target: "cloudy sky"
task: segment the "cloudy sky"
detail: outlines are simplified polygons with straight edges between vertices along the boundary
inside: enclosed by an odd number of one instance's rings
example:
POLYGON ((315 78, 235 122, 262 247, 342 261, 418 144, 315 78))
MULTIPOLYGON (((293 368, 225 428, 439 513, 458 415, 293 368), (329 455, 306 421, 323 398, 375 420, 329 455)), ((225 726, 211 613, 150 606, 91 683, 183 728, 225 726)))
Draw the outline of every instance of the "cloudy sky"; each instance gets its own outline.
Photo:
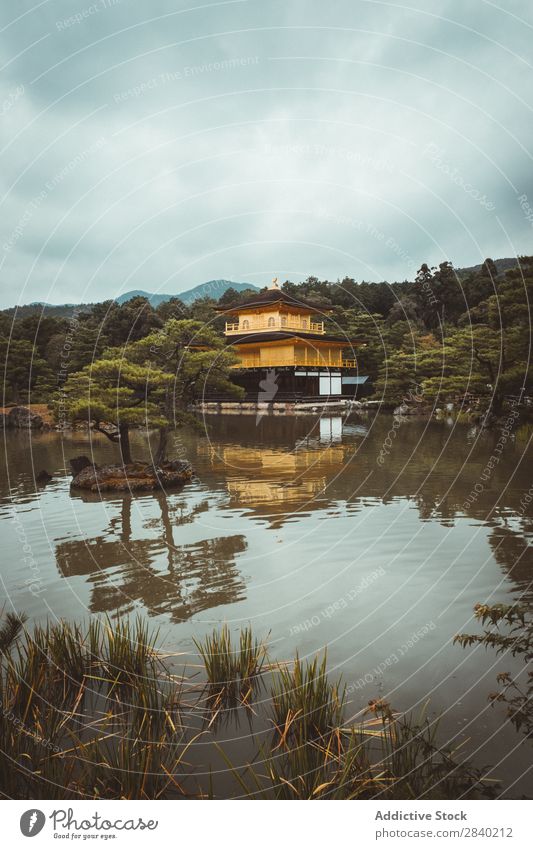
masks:
POLYGON ((40 300, 54 303, 102 300, 132 289, 177 293, 214 277, 265 284, 274 276, 296 280, 312 275, 333 280, 346 275, 365 280, 411 279, 422 262, 436 263, 450 258, 458 267, 493 258, 533 252, 533 50, 533 8, 530 0, 469 0, 408 0, 408 4, 370 0, 230 0, 210 3, 192 0, 41 0, 2 4, 0 15, 0 132, 2 199, 0 222, 1 306, 40 300))

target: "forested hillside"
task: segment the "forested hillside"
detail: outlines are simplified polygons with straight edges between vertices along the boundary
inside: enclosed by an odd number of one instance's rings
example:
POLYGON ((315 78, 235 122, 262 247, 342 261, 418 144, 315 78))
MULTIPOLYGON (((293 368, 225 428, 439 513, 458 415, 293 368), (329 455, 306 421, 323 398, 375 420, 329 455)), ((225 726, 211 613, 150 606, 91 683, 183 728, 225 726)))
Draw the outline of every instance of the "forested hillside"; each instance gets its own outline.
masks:
MULTIPOLYGON (((533 294, 533 257, 521 257, 515 267, 507 267, 512 261, 505 259, 502 271, 491 259, 467 273, 459 273, 448 261, 433 269, 423 264, 415 280, 392 284, 361 282, 348 278, 335 282, 310 277, 300 285, 286 280, 282 287, 292 294, 316 302, 318 315, 325 306, 334 312, 326 318, 330 330, 367 342, 359 354, 360 371, 374 378, 376 395, 394 403, 414 389, 429 402, 451 400, 469 393, 491 397, 495 412, 499 412, 505 396, 531 392, 531 298, 533 294)), ((145 298, 139 297, 122 304, 112 301, 70 309, 67 315, 52 315, 47 311, 17 312, 5 311, 0 314, 0 354, 4 369, 4 403, 46 400, 68 377, 98 359, 106 348, 117 348, 136 341, 163 327, 170 318, 187 318, 206 323, 222 333, 225 319, 215 309, 238 303, 247 293, 228 289, 218 301, 204 297, 187 306, 176 297, 155 307, 145 298)))

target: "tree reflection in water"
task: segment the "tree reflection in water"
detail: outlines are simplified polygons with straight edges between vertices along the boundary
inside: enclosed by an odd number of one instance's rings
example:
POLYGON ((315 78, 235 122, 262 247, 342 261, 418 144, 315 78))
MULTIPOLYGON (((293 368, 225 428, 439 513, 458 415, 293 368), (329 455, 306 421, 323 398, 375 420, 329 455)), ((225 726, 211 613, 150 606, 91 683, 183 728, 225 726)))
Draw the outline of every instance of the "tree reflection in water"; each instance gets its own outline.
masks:
MULTIPOLYGON (((531 598, 533 501, 522 502, 532 483, 526 436, 511 434, 501 458, 473 497, 500 438, 499 431, 480 432, 459 424, 410 419, 402 423, 382 464, 376 461, 391 429, 391 415, 352 415, 347 422, 340 416, 265 416, 256 427, 252 416, 204 416, 205 433, 183 432, 183 450, 196 469, 199 479, 179 496, 104 496, 105 522, 94 525, 83 511, 74 510, 79 529, 92 528, 86 540, 77 532, 56 539, 57 559, 61 575, 86 575, 91 586, 91 610, 130 609, 136 603, 144 603, 152 613, 167 612, 178 622, 198 611, 246 598, 237 560, 259 533, 264 551, 270 548, 272 535, 315 514, 321 518, 355 516, 368 508, 397 502, 415 507, 422 524, 452 528, 464 519, 488 530, 487 540, 516 597, 531 598), (239 534, 210 537, 210 525, 231 514, 239 525, 239 534), (180 545, 177 527, 192 526, 198 542, 180 545)), ((64 487, 65 501, 53 500, 51 493, 65 475, 66 457, 94 449, 98 463, 109 459, 108 444, 97 441, 89 447, 84 433, 62 438, 55 433, 29 434, 7 433, 0 483, 6 505, 15 496, 18 504, 42 511, 48 523, 59 509, 67 517, 78 498, 71 499, 64 487), (57 478, 46 491, 39 490, 34 481, 35 470, 47 467, 57 478)), ((338 531, 334 522, 325 525, 319 541, 325 550, 336 543, 338 531)), ((135 433, 132 442, 145 452, 145 434, 135 433)), ((485 559, 481 543, 474 555, 476 569, 485 559)), ((84 501, 100 501, 99 496, 84 496, 84 501)), ((385 533, 384 540, 397 532, 392 528, 385 533)))
POLYGON ((271 530, 314 511, 342 507, 352 513, 359 512, 373 498, 384 504, 406 499, 416 505, 421 522, 435 522, 451 529, 459 519, 467 518, 490 529, 488 540, 496 561, 511 580, 516 596, 533 603, 533 500, 522 500, 531 487, 530 464, 531 456, 528 439, 513 435, 507 442, 501 459, 486 478, 487 463, 495 454, 500 437, 499 430, 482 431, 462 425, 409 420, 402 424, 384 463, 377 463, 376 459, 390 429, 391 417, 353 416, 347 421, 337 417, 334 425, 326 416, 312 422, 296 417, 284 419, 264 418, 258 428, 250 428, 245 418, 206 418, 218 439, 198 444, 197 451, 211 469, 223 475, 232 505, 247 509, 249 515, 268 520, 271 530))
MULTIPOLYGON (((132 508, 136 498, 130 494, 108 499, 117 511, 110 521, 108 532, 86 540, 66 540, 56 546, 56 557, 59 571, 65 577, 86 575, 92 585, 89 609, 92 613, 115 612, 128 613, 140 602, 152 616, 165 613, 175 622, 186 620, 198 612, 245 599, 245 584, 235 563, 235 557, 246 550, 246 541, 243 535, 221 536, 186 545, 175 545, 174 529, 187 522, 206 509, 206 504, 202 503, 184 515, 172 516, 167 496, 162 493, 150 496, 160 512, 158 519, 144 520, 142 538, 136 538, 132 528, 132 508)), ((85 502, 100 501, 103 496, 84 493, 79 496, 85 502)))
MULTIPOLYGON (((452 642, 455 634, 470 631, 474 603, 530 601, 533 569, 533 501, 527 431, 513 433, 488 477, 485 470, 498 445, 499 433, 474 431, 461 423, 410 419, 401 422, 383 463, 377 462, 392 425, 391 415, 352 415, 347 424, 338 417, 263 417, 257 427, 253 416, 205 416, 205 431, 182 432, 183 455, 191 461, 198 477, 177 494, 71 496, 66 468, 68 457, 93 451, 97 463, 111 460, 107 443, 81 435, 5 433, 6 450, 0 457, 0 504, 5 521, 3 580, 13 604, 35 617, 81 618, 86 612, 120 615, 137 607, 169 624, 169 643, 174 649, 211 629, 214 621, 251 621, 258 636, 272 631, 281 659, 296 651, 314 653, 327 643, 330 662, 350 683, 376 668, 426 622, 438 626, 381 676, 352 696, 356 710, 377 694, 389 694, 397 707, 418 706, 430 698, 433 710, 443 714, 443 728, 454 742, 461 728, 471 739, 480 764, 498 763, 497 777, 512 780, 531 765, 527 752, 516 750, 514 731, 486 701, 501 660, 476 648, 465 652, 452 642), (21 541, 27 539, 36 560, 42 593, 34 597, 26 585, 28 570, 21 559, 21 541), (384 567, 386 576, 351 595, 377 567, 384 567), (46 488, 35 485, 35 472, 47 468, 55 477, 46 488), (332 617, 321 615, 340 599, 351 599, 332 617), (320 624, 310 630, 299 626, 312 618, 320 624)), ((146 452, 146 435, 137 431, 131 439, 140 456, 146 452)))

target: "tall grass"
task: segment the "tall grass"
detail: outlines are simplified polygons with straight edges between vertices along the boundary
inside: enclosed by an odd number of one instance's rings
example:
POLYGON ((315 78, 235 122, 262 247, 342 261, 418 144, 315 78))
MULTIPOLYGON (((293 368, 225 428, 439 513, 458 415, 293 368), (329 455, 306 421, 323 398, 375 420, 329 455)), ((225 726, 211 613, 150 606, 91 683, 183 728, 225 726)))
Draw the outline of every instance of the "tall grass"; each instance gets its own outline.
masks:
POLYGON ((0 747, 5 756, 0 761, 0 793, 18 798, 59 798, 84 797, 155 798, 167 793, 180 795, 178 778, 183 774, 182 758, 187 748, 179 713, 180 688, 171 677, 155 650, 153 636, 139 619, 135 624, 92 621, 87 628, 63 622, 36 627, 32 635, 26 634, 4 655, 0 670, 0 747))
POLYGON ((358 723, 346 723, 343 687, 327 677, 326 655, 304 662, 297 656, 292 664, 270 664, 264 644, 246 627, 234 641, 227 626, 196 644, 204 662, 213 718, 233 700, 255 718, 266 710, 272 731, 244 769, 233 766, 216 740, 213 721, 199 733, 205 714, 205 697, 185 704, 182 684, 171 675, 156 648, 157 632, 150 632, 144 620, 90 622, 87 627, 62 622, 35 627, 32 635, 8 621, 6 648, 0 659, 0 795, 21 799, 56 798, 174 798, 186 796, 238 795, 286 799, 369 798, 453 798, 485 794, 488 790, 479 773, 439 747, 437 725, 422 717, 397 716, 385 702, 372 702, 358 723), (234 789, 212 787, 210 756, 222 755, 233 778, 234 789), (253 702, 264 671, 271 676, 270 700, 265 708, 253 702), (202 771, 197 773, 188 758, 201 733, 202 771), (193 719, 189 728, 182 719, 185 713, 193 719))
POLYGON ((4 654, 13 646, 21 632, 24 624, 27 618, 25 615, 17 615, 9 612, 4 616, 4 621, 0 627, 0 655, 4 654))
POLYGON ((251 698, 259 684, 266 657, 266 647, 264 643, 254 638, 250 627, 246 627, 240 631, 238 644, 234 644, 228 626, 224 624, 219 631, 215 630, 203 640, 193 640, 204 665, 209 689, 209 700, 215 711, 225 707, 230 707, 239 702, 244 705, 249 704, 251 698))
POLYGON ((303 743, 284 735, 282 742, 273 748, 263 747, 258 758, 244 770, 239 770, 226 759, 244 795, 255 798, 296 800, 329 799, 435 799, 478 798, 492 795, 495 783, 484 782, 482 772, 456 759, 455 754, 439 747, 436 742, 439 724, 415 720, 411 715, 396 716, 384 702, 372 718, 362 718, 359 724, 329 729, 303 743))
POLYGON ((275 727, 282 743, 288 739, 301 745, 326 735, 342 723, 344 699, 344 694, 338 683, 331 683, 328 678, 326 668, 327 657, 325 652, 321 661, 316 656, 312 661, 302 662, 297 654, 292 665, 279 665, 274 676, 272 691, 272 705, 275 727))

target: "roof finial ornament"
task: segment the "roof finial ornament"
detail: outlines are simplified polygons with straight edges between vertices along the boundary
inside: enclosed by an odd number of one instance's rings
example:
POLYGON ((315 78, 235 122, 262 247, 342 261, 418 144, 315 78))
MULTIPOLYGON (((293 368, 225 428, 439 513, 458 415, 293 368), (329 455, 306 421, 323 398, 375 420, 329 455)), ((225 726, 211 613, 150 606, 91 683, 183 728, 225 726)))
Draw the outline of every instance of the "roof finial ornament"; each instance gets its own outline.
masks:
POLYGON ((278 279, 276 276, 272 281, 271 289, 279 289, 278 283, 278 279))

